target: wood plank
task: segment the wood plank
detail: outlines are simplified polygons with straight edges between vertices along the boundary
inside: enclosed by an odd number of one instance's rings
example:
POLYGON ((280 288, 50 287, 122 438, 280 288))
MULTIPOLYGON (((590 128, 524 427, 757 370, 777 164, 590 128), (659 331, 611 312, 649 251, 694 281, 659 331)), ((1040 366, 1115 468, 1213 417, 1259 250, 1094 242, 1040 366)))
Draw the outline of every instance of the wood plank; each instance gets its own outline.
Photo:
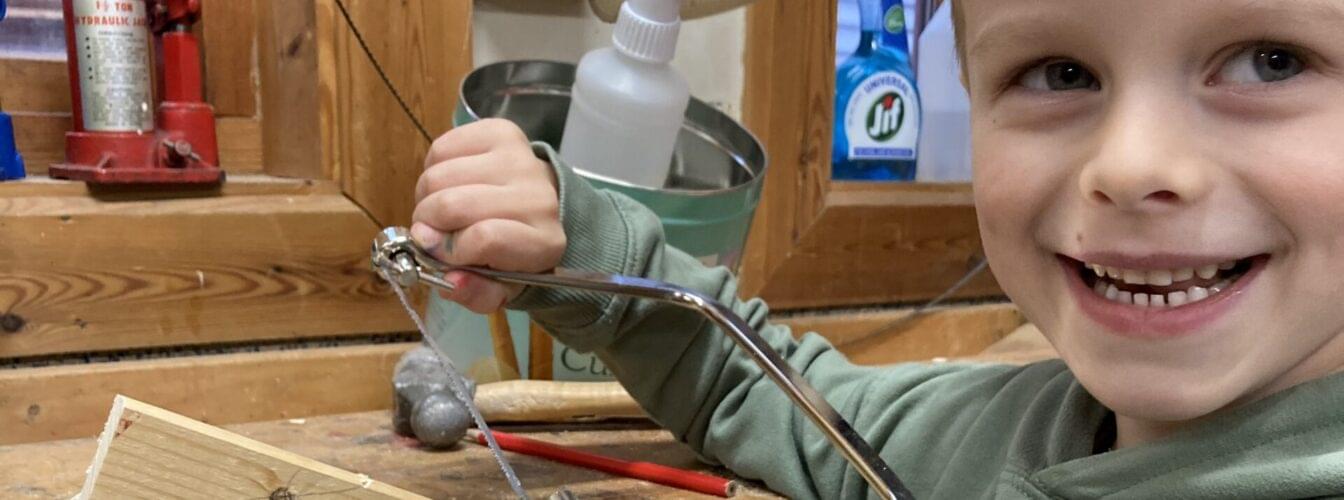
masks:
POLYGON ((830 184, 831 137, 834 95, 834 44, 836 29, 835 1, 805 2, 787 2, 780 0, 763 0, 749 7, 747 15, 747 38, 744 59, 746 66, 743 105, 744 122, 762 141, 770 159, 763 194, 746 250, 742 272, 742 289, 744 296, 758 295, 766 286, 776 268, 784 264, 796 243, 816 220, 823 207, 830 184))
POLYGON ((408 331, 415 330, 386 285, 368 268, 368 245, 377 228, 358 207, 339 194, 305 195, 213 196, 163 200, 107 200, 82 196, 0 198, 0 301, 0 310, 24 321, 18 331, 0 334, 0 358, 146 347, 408 331))
MULTIPOLYGON (((922 301, 938 296, 980 262, 982 254, 974 206, 968 185, 868 184, 860 188, 850 187, 834 190, 827 196, 827 209, 798 242, 786 261, 772 273, 760 294, 777 310, 846 305, 864 305, 922 301)), ((953 296, 959 298, 993 297, 1002 294, 991 273, 985 270, 953 296)))
POLYGON ((185 417, 118 394, 115 400, 79 498, 144 498, 159 497, 212 499, 223 498, 267 498, 298 492, 313 492, 303 496, 329 495, 357 499, 428 499, 374 480, 365 475, 352 473, 185 417))
POLYGON ((20 153, 24 156, 25 168, 28 175, 45 175, 50 165, 65 160, 65 144, 64 135, 71 127, 71 121, 68 108, 60 113, 43 113, 11 112, 15 133, 15 140, 20 153))
POLYGON ((387 409, 392 400, 390 379, 395 362, 414 342, 382 345, 307 349, 32 368, 0 370, 0 445, 94 436, 102 429, 106 411, 116 393, 155 402, 183 415, 212 424, 222 424, 387 409))
POLYGON ((201 189, 184 188, 175 190, 154 189, 150 190, 104 186, 91 187, 86 183, 52 178, 38 175, 31 175, 23 179, 0 183, 0 198, 33 197, 96 197, 105 201, 124 201, 178 198, 193 196, 248 196, 271 195, 303 196, 317 194, 340 195, 339 186, 330 181, 287 178, 245 173, 229 175, 228 181, 217 186, 201 189))
POLYGON ((69 113, 71 106, 71 96, 67 66, 64 61, 44 61, 13 59, 0 59, 0 82, 7 82, 0 86, 0 108, 10 113, 19 112, 60 112, 69 113))
MULTIPOLYGON (((413 207, 412 192, 429 145, 419 134, 393 98, 350 33, 332 0, 319 0, 316 7, 322 131, 326 168, 340 179, 345 192, 381 224, 408 223, 413 207)), ((472 68, 470 40, 471 0, 406 0, 392 5, 380 0, 348 0, 344 3, 389 78, 433 137, 449 129, 460 80, 472 68)))
POLYGON ((258 173, 263 171, 263 144, 261 120, 254 118, 222 117, 216 119, 216 130, 221 166, 227 173, 243 172, 258 173))
MULTIPOLYGON (((469 444, 446 453, 418 449, 413 441, 392 435, 387 411, 311 417, 300 421, 261 422, 226 426, 227 430, 327 463, 363 473, 384 482, 433 498, 465 498, 498 499, 512 496, 487 448, 469 444)), ((77 493, 84 478, 84 471, 97 446, 93 438, 0 447, 0 495, 41 500, 67 500, 77 493)), ((574 447, 620 459, 650 461, 664 465, 724 475, 725 471, 698 461, 690 448, 677 442, 670 433, 643 425, 605 425, 583 425, 510 427, 503 430, 556 444, 574 447)), ((563 485, 579 498, 627 498, 660 499, 713 498, 634 479, 623 478, 523 455, 510 454, 510 462, 523 475, 522 481, 532 498, 546 498, 563 485)), ((778 498, 746 482, 734 498, 778 498)), ((296 491, 297 498, 324 498, 303 496, 304 491, 296 491)))
POLYGON ((205 92, 206 99, 213 107, 217 117, 252 117, 256 114, 257 88, 257 70, 254 58, 254 47, 257 39, 254 17, 254 4, 252 0, 202 1, 200 26, 205 92))
POLYGON ((264 164, 267 172, 273 175, 313 179, 335 179, 323 172, 322 149, 318 99, 317 46, 314 1, 267 1, 258 5, 259 63, 260 69, 264 164))
POLYGON ((817 332, 833 343, 855 363, 870 365, 970 356, 979 353, 1017 329, 1025 321, 1017 309, 1009 303, 970 306, 945 307, 930 310, 912 317, 913 309, 898 309, 885 311, 795 315, 771 320, 789 326, 797 337, 807 332, 817 332))
MULTIPOLYGON (((60 113, 34 113, 20 112, 12 113, 16 137, 16 143, 25 160, 28 175, 45 175, 50 164, 65 161, 65 133, 71 129, 71 119, 68 110, 60 113)), ((216 118, 216 132, 222 166, 227 173, 244 173, 261 172, 263 168, 262 130, 260 121, 252 118, 226 118, 216 118)))

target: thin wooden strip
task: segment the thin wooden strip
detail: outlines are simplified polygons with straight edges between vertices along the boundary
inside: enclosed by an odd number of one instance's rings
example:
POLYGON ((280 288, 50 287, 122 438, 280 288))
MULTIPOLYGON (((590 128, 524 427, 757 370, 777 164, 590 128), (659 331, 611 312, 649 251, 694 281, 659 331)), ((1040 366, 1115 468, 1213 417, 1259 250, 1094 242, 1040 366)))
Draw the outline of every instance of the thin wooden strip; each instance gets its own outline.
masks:
POLYGON ((214 424, 257 421, 384 409, 389 408, 392 400, 390 377, 395 363, 415 343, 279 351, 7 370, 0 370, 0 445, 95 436, 103 426, 103 414, 117 393, 144 400, 155 401, 183 415, 214 424))
POLYGON ((166 497, 190 499, 241 498, 281 498, 317 496, 362 499, 422 499, 426 498, 374 480, 365 475, 352 473, 118 394, 115 399, 79 498, 88 499, 101 498, 166 497))
POLYGON ((283 195, 206 197, 175 200, 106 202, 92 197, 0 197, 0 290, 0 311, 9 315, 0 338, 0 358, 166 346, 409 331, 414 329, 387 287, 368 267, 368 246, 377 229, 360 209, 340 195, 281 196, 283 195))
POLYGON ((227 182, 217 186, 198 189, 187 188, 171 190, 108 186, 91 188, 87 183, 57 179, 38 175, 30 175, 24 179, 0 183, 0 198, 35 197, 86 197, 100 201, 145 201, 157 199, 177 199, 195 197, 219 197, 277 195, 302 196, 317 194, 340 194, 339 186, 330 181, 320 180, 294 179, 258 174, 243 173, 228 176, 227 182))

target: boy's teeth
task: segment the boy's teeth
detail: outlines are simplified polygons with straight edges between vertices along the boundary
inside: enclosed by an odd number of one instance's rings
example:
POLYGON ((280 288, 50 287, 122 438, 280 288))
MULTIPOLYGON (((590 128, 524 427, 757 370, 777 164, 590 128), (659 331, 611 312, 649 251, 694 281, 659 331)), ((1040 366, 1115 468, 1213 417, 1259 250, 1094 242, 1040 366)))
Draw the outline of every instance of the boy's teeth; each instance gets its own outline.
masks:
POLYGON ((1146 274, 1145 272, 1133 270, 1124 270, 1122 273, 1123 281, 1128 284, 1145 284, 1146 282, 1145 278, 1146 274))
POLYGON ((1186 304, 1188 301, 1188 294, 1184 290, 1167 294, 1167 301, 1170 306, 1177 307, 1186 304))
POLYGON ((1218 265, 1218 270, 1229 270, 1236 266, 1236 261, 1228 261, 1218 265))
POLYGON ((1188 297, 1190 302, 1197 302, 1208 298, 1210 294, 1208 289, 1201 287, 1191 287, 1188 291, 1188 297))
POLYGON ((1169 270, 1153 270, 1147 272, 1147 284, 1158 286, 1170 286, 1173 282, 1173 272, 1169 270))
POLYGON ((1150 296, 1150 306, 1159 308, 1166 307, 1166 295, 1162 294, 1154 294, 1150 296))
POLYGON ((1196 271, 1199 277, 1203 279, 1208 279, 1212 278, 1217 274, 1218 270, 1218 265, 1208 265, 1201 267, 1196 271))
POLYGON ((1219 293, 1230 286, 1230 281, 1224 281, 1208 288, 1195 286, 1183 291, 1179 291, 1163 294, 1135 293, 1121 290, 1113 284, 1098 282, 1093 289, 1094 293, 1111 301, 1143 307, 1161 308, 1168 307, 1176 307, 1199 302, 1219 293))
POLYGON ((1173 280, 1177 282, 1189 280, 1193 278, 1195 270, 1191 268, 1182 268, 1174 271, 1173 274, 1173 280))
POLYGON ((1146 307, 1149 306, 1149 294, 1139 293, 1133 294, 1132 300, 1134 305, 1146 307))

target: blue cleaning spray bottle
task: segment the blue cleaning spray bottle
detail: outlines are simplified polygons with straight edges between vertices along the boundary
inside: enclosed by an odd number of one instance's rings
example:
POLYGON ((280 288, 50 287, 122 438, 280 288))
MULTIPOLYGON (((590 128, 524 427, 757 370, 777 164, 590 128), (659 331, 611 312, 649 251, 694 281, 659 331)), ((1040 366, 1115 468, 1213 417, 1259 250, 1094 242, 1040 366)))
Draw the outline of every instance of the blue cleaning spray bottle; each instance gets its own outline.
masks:
POLYGON ((837 68, 837 77, 832 162, 832 178, 846 180, 911 180, 915 178, 918 135, 920 127, 920 106, 909 56, 903 7, 901 0, 857 0, 861 25, 857 50, 837 68))
MULTIPOLYGON (((17 150, 15 142, 11 117, 0 109, 0 181, 18 179, 25 177, 24 163, 22 157, 17 150)), ((7 5, 5 0, 0 0, 0 22, 4 19, 7 5)))

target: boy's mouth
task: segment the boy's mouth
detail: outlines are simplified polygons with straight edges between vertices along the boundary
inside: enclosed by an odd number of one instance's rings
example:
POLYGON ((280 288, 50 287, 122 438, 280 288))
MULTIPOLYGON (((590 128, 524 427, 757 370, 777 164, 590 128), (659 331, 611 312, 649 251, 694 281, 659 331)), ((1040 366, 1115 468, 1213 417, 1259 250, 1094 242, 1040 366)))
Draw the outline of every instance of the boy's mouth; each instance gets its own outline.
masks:
POLYGON ((1146 308, 1173 308, 1208 300, 1228 290, 1251 269, 1257 260, 1268 256, 1261 255, 1192 267, 1169 269, 1128 269, 1085 262, 1061 256, 1078 274, 1084 284, 1098 296, 1112 302, 1146 308))

